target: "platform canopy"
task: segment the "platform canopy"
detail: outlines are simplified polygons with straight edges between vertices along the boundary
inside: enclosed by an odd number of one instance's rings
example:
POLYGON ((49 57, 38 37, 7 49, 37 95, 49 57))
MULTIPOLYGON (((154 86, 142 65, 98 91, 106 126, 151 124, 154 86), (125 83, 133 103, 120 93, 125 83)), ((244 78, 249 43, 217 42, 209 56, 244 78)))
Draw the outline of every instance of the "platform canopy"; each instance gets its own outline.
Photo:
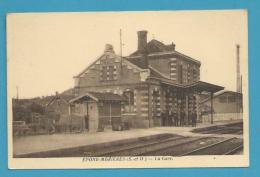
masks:
POLYGON ((217 92, 224 89, 224 87, 209 83, 201 81, 196 81, 198 82, 195 82, 189 85, 185 86, 186 89, 191 90, 197 91, 200 92, 204 92, 202 91, 213 93, 217 92))
POLYGON ((161 83, 171 87, 173 87, 177 89, 180 89, 184 91, 188 91, 205 92, 214 93, 224 89, 224 87, 209 83, 201 81, 198 81, 187 85, 183 85, 171 82, 161 81, 161 83))
POLYGON ((126 99, 122 96, 117 94, 112 93, 92 92, 88 92, 86 93, 85 93, 74 98, 69 101, 69 103, 77 103, 82 102, 88 100, 93 100, 98 102, 99 101, 123 101, 126 99))

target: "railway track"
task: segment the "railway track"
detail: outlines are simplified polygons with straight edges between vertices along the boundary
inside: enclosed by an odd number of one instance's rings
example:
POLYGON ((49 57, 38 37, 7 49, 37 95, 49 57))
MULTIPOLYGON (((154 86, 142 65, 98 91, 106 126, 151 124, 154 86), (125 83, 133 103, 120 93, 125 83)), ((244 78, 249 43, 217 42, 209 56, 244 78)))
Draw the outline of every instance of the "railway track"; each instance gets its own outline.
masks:
POLYGON ((149 152, 142 154, 144 156, 180 156, 180 155, 193 150, 194 149, 201 148, 199 147, 206 146, 211 144, 215 144, 217 142, 221 141, 226 138, 207 137, 203 137, 205 138, 198 138, 197 140, 191 141, 186 142, 181 144, 177 144, 177 145, 165 148, 162 148, 162 149, 149 152))
POLYGON ((183 136, 175 135, 166 135, 162 136, 155 138, 146 139, 146 137, 140 138, 139 141, 130 141, 126 143, 124 143, 114 144, 108 147, 108 146, 99 147, 94 149, 89 149, 88 151, 84 151, 84 156, 103 156, 114 152, 123 151, 121 150, 136 148, 147 145, 151 145, 155 143, 161 143, 180 138, 183 138, 183 136))
POLYGON ((105 151, 93 153, 95 154, 92 155, 98 157, 103 156, 136 156, 141 155, 147 152, 158 150, 162 149, 160 148, 165 148, 186 143, 191 141, 195 141, 199 139, 204 139, 204 137, 175 137, 171 138, 162 140, 158 140, 154 142, 143 142, 139 144, 131 145, 125 147, 113 149, 109 149, 105 151))
POLYGON ((240 128, 236 127, 223 127, 221 128, 216 129, 212 130, 209 130, 200 132, 200 133, 205 134, 240 134, 244 131, 240 128))
POLYGON ((210 127, 200 128, 193 130, 191 131, 195 133, 208 134, 237 134, 235 135, 243 134, 243 123, 241 122, 237 123, 223 125, 219 125, 210 127))
POLYGON ((230 138, 219 142, 198 148, 180 155, 180 156, 195 155, 230 155, 234 154, 242 149, 243 149, 243 142, 241 139, 235 138, 230 138))
POLYGON ((243 144, 239 145, 238 146, 234 148, 229 151, 228 151, 223 155, 233 155, 237 153, 238 152, 244 151, 243 150, 243 144))
POLYGON ((119 146, 113 146, 94 150, 91 152, 84 152, 85 156, 100 157, 125 156, 176 156, 199 155, 228 155, 235 154, 243 149, 243 139, 234 138, 216 137, 211 136, 207 137, 191 137, 175 136, 173 137, 169 137, 160 139, 156 139, 147 141, 142 141, 130 144, 119 146))
MULTIPOLYGON (((121 148, 95 154, 95 156, 151 156, 178 156, 189 155, 196 152, 200 154, 197 155, 209 155, 213 154, 217 155, 221 155, 223 153, 219 153, 219 150, 217 149, 205 152, 199 152, 198 149, 200 150, 211 147, 214 147, 221 144, 225 142, 229 142, 232 139, 232 140, 237 138, 234 138, 228 139, 224 138, 206 137, 178 137, 174 138, 171 138, 166 140, 138 145, 134 146, 121 148)), ((227 147, 224 143, 224 154, 228 155, 230 154, 234 154, 244 146, 230 148, 230 146, 227 147)))
POLYGON ((151 143, 151 144, 142 145, 135 147, 125 148, 120 150, 116 150, 100 154, 100 156, 171 156, 204 155, 229 155, 234 154, 242 149, 243 145, 242 141, 236 138, 232 138, 226 139, 227 138, 217 139, 214 137, 181 137, 173 139, 167 141, 151 143), (235 141, 235 144, 230 142, 235 141))

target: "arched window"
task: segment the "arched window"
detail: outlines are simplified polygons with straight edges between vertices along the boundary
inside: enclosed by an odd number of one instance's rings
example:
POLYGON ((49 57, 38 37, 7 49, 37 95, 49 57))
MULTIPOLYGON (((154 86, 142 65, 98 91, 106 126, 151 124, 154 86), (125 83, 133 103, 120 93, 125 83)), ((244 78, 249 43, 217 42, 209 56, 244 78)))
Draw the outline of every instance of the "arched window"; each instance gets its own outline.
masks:
POLYGON ((125 105, 125 109, 124 109, 126 113, 133 112, 134 112, 134 95, 133 91, 126 91, 122 94, 125 96, 126 100, 125 105))

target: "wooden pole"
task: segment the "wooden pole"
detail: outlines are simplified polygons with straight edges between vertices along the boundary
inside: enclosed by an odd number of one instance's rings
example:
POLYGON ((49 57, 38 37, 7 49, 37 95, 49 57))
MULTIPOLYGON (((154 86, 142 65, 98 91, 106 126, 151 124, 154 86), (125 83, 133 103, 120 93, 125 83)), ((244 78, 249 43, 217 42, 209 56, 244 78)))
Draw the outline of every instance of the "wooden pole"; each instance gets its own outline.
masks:
POLYGON ((69 104, 69 129, 71 133, 72 120, 71 111, 71 104, 69 104))
POLYGON ((241 88, 239 87, 241 87, 240 80, 241 82, 240 77, 241 77, 240 74, 240 55, 239 57, 240 52, 239 54, 240 45, 237 44, 236 46, 237 54, 237 66, 236 70, 237 78, 237 84, 236 82, 237 86, 237 92, 240 93, 241 92, 241 88))
POLYGON ((211 106, 211 124, 213 124, 213 92, 210 92, 210 96, 211 106))
POLYGON ((188 116, 189 112, 188 113, 189 109, 189 99, 188 95, 185 95, 185 120, 184 121, 187 127, 188 123, 189 125, 188 118, 189 114, 188 116))
POLYGON ((123 56, 122 49, 122 44, 123 46, 122 39, 122 31, 120 28, 120 61, 121 59, 120 64, 121 75, 123 75, 123 59, 122 54, 123 56))
POLYGON ((199 95, 200 94, 196 93, 195 98, 196 104, 195 102, 196 106, 196 112, 197 116, 196 121, 198 121, 200 117, 199 118, 200 112, 199 108, 200 110, 199 106, 200 108, 199 101, 199 95))
POLYGON ((19 97, 19 86, 16 86, 17 94, 16 98, 18 101, 19 97))
POLYGON ((85 128, 87 123, 87 128, 89 132, 90 127, 89 129, 90 122, 89 109, 89 105, 88 101, 86 102, 87 108, 87 121, 89 122, 85 122, 85 128))
POLYGON ((149 124, 148 122, 149 126, 150 129, 151 125, 151 116, 152 106, 151 108, 152 104, 150 103, 151 101, 151 97, 150 93, 151 95, 150 84, 148 81, 147 85, 148 89, 147 87, 148 93, 148 120, 149 124))
POLYGON ((110 119, 110 123, 112 127, 112 118, 111 109, 111 105, 112 103, 110 101, 109 107, 110 113, 110 117, 109 115, 110 119))

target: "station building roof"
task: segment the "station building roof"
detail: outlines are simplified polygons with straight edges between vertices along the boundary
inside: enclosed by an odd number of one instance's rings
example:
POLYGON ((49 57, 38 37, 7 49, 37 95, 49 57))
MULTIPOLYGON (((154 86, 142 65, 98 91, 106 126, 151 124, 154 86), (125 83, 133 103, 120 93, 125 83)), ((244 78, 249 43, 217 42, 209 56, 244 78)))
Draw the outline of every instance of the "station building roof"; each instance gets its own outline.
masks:
POLYGON ((150 57, 157 56, 175 55, 180 57, 184 59, 195 63, 199 65, 201 65, 201 62, 197 60, 182 53, 175 50, 175 44, 173 44, 167 45, 157 40, 153 39, 154 40, 149 41, 146 46, 145 49, 145 53, 142 51, 138 50, 133 53, 127 57, 126 57, 128 61, 129 61, 143 69, 147 68, 146 63, 144 57, 144 53, 150 60, 150 57))
POLYGON ((163 84, 171 86, 178 88, 183 89, 183 91, 189 91, 206 92, 210 92, 214 93, 220 91, 224 89, 224 87, 209 83, 201 81, 199 81, 186 85, 182 85, 167 81, 162 81, 162 85, 163 84))
POLYGON ((69 103, 80 102, 82 102, 84 100, 91 99, 98 102, 99 101, 123 101, 126 99, 123 96, 116 94, 108 92, 103 93, 101 92, 89 92, 85 93, 74 98, 69 101, 69 103))
MULTIPOLYGON (((221 91, 214 93, 213 98, 216 98, 224 94, 228 93, 234 95, 238 97, 242 97, 242 93, 238 92, 236 92, 228 90, 221 90, 221 91)), ((202 103, 206 102, 210 100, 209 96, 208 98, 205 99, 200 102, 202 103)))

